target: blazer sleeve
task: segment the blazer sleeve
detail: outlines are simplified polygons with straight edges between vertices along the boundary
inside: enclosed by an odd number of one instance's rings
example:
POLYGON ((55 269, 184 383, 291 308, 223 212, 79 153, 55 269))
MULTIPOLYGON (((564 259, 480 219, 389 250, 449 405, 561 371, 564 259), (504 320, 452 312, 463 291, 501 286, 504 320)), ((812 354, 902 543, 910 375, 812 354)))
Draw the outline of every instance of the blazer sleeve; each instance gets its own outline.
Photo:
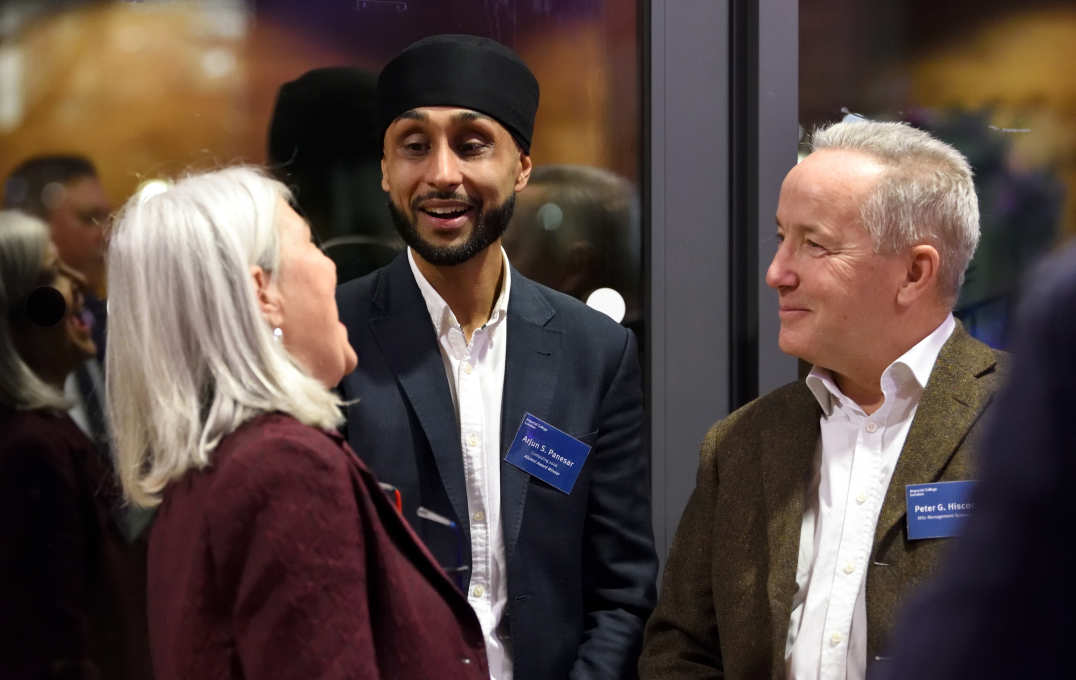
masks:
POLYGON ((367 680, 378 678, 364 571, 368 541, 363 532, 356 497, 357 490, 344 457, 331 441, 312 430, 307 438, 300 434, 263 439, 257 456, 236 456, 217 472, 208 530, 217 583, 231 612, 238 655, 245 679, 300 679, 337 677, 367 680))
POLYGON ((625 340, 614 375, 600 405, 598 435, 591 453, 593 474, 585 524, 583 574, 586 606, 583 641, 570 673, 570 678, 629 678, 634 676, 636 662, 641 645, 643 626, 654 605, 657 567, 650 512, 649 462, 641 443, 641 426, 644 417, 637 347, 632 332, 624 331, 625 340))
POLYGON ((639 675, 642 680, 682 679, 687 680, 717 679, 724 676, 712 586, 713 550, 712 539, 713 516, 718 485, 717 455, 721 441, 731 422, 731 418, 714 425, 702 445, 696 485, 680 521, 670 551, 663 576, 661 597, 653 614, 647 623, 643 649, 639 663, 639 675))

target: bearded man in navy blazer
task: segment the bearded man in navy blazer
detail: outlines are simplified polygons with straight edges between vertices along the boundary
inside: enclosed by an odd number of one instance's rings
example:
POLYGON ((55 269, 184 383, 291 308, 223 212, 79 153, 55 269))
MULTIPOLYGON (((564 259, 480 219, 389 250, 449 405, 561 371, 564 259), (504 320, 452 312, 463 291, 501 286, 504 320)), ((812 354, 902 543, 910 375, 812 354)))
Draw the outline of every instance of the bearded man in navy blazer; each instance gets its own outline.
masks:
POLYGON ((529 151, 539 93, 537 79, 514 52, 494 41, 473 36, 449 35, 425 38, 407 48, 384 68, 378 80, 379 119, 383 136, 382 182, 396 226, 409 248, 386 267, 338 288, 339 311, 359 358, 358 368, 341 382, 340 391, 349 400, 347 440, 382 480, 400 489, 404 514, 448 572, 455 575, 482 623, 493 679, 632 678, 646 618, 654 605, 657 563, 650 520, 649 463, 641 441, 643 406, 636 342, 629 331, 571 298, 526 279, 512 268, 500 243, 518 192, 526 186, 532 167, 529 151), (526 412, 592 446, 568 494, 503 460, 526 412))

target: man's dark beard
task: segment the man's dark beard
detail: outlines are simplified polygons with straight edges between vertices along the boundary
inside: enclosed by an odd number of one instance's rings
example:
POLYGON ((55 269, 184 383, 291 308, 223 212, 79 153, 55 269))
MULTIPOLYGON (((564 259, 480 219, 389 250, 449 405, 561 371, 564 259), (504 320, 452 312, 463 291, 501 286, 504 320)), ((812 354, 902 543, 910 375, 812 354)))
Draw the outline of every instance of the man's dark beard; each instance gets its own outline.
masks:
MULTIPOLYGON (((466 242, 457 246, 437 246, 422 240, 415 225, 390 199, 388 203, 390 212, 397 231, 403 240, 428 263, 440 266, 449 266, 461 264, 487 248, 504 234, 514 211, 515 197, 514 192, 501 205, 488 210, 476 211, 475 225, 470 236, 466 242)), ((424 196, 423 200, 430 198, 437 198, 448 200, 455 198, 454 193, 443 196, 424 196)))

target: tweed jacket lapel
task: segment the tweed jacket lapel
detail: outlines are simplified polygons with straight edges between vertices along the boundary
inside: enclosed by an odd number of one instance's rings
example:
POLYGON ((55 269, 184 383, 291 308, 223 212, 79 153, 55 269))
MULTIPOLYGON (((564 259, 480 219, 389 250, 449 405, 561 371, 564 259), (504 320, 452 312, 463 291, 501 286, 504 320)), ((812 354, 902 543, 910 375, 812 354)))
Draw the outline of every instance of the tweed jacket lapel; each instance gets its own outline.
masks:
POLYGON ((527 473, 503 460, 503 456, 514 439, 525 411, 545 420, 553 419, 550 412, 559 369, 562 332, 550 326, 556 311, 541 295, 536 285, 511 268, 511 288, 508 307, 506 362, 501 414, 501 460, 500 464, 502 521, 507 561, 511 562, 521 526, 529 478, 527 473))
POLYGON ((906 515, 905 485, 930 482, 937 479, 990 401, 993 393, 980 378, 993 370, 996 364, 994 353, 986 346, 973 339, 958 322, 951 336, 940 352, 930 375, 893 475, 880 514, 875 533, 876 546, 906 515))
POLYGON ((784 403, 774 405, 773 426, 764 430, 761 451, 761 469, 764 498, 767 511, 767 540, 770 559, 767 587, 770 605, 774 668, 773 677, 783 676, 783 664, 789 619, 796 590, 796 575, 799 553, 800 534, 805 505, 806 488, 816 456, 819 438, 821 409, 807 387, 802 382, 785 393, 784 403))
MULTIPOLYGON (((426 306, 404 253, 397 257, 382 274, 372 295, 375 311, 369 320, 371 331, 418 419, 426 436, 447 495, 459 520, 467 519, 467 500, 459 428, 435 331, 426 306)), ((460 521, 463 531, 469 535, 469 522, 460 521)))

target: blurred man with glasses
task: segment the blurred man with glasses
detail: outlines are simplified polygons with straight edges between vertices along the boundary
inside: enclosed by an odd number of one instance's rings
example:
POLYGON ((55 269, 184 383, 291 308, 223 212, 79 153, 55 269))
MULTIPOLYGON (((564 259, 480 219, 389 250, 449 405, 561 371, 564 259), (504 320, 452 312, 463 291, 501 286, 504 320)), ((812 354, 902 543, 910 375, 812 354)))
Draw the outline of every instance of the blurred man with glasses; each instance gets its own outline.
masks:
POLYGON ((78 402, 70 415, 99 447, 107 445, 107 432, 101 408, 103 401, 103 375, 101 363, 104 357, 106 341, 106 309, 105 228, 112 210, 93 163, 83 156, 64 154, 34 156, 25 160, 16 167, 4 182, 2 208, 21 211, 36 216, 49 224, 53 241, 63 262, 77 271, 85 278, 87 286, 83 313, 97 347, 97 357, 82 364, 71 376, 64 390, 78 402))

